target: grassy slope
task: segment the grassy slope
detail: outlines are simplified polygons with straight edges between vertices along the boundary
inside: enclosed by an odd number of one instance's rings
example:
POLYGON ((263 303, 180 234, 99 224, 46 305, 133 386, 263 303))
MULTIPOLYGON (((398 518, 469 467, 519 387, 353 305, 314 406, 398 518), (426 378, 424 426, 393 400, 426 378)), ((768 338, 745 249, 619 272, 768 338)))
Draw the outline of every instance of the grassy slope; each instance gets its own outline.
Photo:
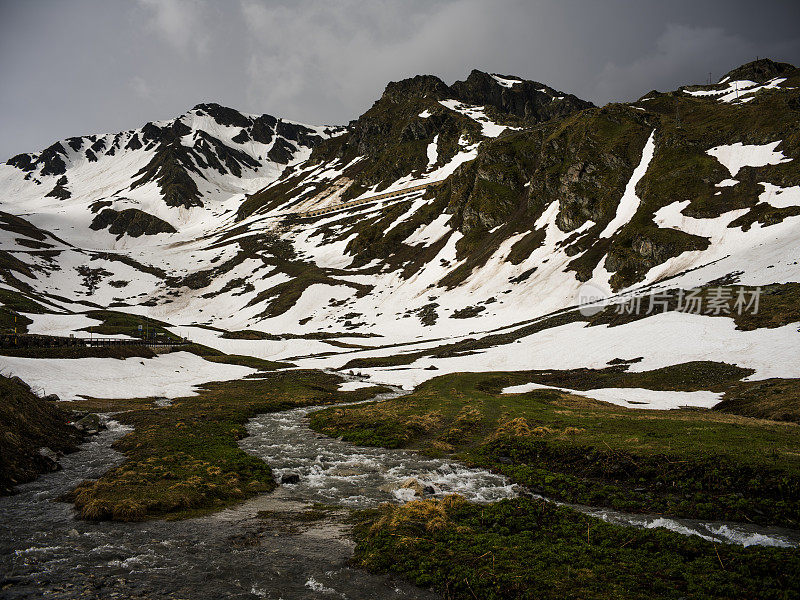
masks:
MULTIPOLYGON (((530 380, 530 374, 477 374, 444 375, 419 386, 412 395, 382 403, 339 409, 329 409, 313 414, 311 424, 315 429, 360 444, 393 447, 413 447, 427 452, 454 454, 474 464, 490 467, 548 496, 571 502, 608 506, 622 510, 656 512, 689 517, 746 520, 798 527, 800 520, 800 456, 796 451, 800 441, 800 428, 795 424, 759 420, 705 410, 645 411, 625 408, 545 389, 520 395, 500 395, 501 387, 530 380)), ((651 380, 664 379, 663 373, 652 372, 651 380)))
POLYGON ((134 357, 153 358, 156 354, 146 346, 116 346, 102 347, 98 346, 92 347, 78 346, 36 347, 0 348, 0 355, 33 358, 55 358, 66 359, 89 358, 111 358, 122 359, 134 357))

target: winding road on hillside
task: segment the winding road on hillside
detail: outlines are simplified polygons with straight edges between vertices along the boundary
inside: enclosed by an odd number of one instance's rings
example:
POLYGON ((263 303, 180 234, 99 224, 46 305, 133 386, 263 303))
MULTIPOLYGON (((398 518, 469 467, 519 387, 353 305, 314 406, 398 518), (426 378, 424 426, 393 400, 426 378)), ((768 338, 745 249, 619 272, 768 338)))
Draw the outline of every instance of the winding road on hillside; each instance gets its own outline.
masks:
POLYGON ((381 200, 400 196, 417 191, 426 189, 429 187, 440 185, 445 180, 433 181, 402 189, 383 193, 372 196, 321 208, 292 213, 302 218, 314 217, 381 200))

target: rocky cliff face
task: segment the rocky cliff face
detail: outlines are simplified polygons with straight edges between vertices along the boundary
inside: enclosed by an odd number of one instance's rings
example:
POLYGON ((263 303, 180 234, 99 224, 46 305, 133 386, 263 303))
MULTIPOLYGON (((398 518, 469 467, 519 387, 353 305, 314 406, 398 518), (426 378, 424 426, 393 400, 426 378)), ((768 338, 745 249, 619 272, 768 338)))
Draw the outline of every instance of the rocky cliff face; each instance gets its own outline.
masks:
MULTIPOLYGON (((511 127, 529 127, 539 123, 563 118, 578 111, 591 107, 591 103, 536 82, 515 78, 511 79, 474 70, 467 79, 449 86, 436 76, 421 75, 388 84, 380 99, 365 113, 349 124, 344 134, 322 142, 312 152, 309 164, 322 164, 333 160, 351 166, 343 173, 352 183, 342 195, 343 200, 353 198, 369 189, 382 190, 398 179, 409 174, 422 175, 430 165, 427 150, 436 139, 437 158, 434 164, 444 165, 457 155, 462 146, 479 143, 485 138, 480 119, 511 127), (480 109, 479 120, 474 119, 474 108, 480 109)), ((261 207, 274 205, 281 200, 270 190, 251 198, 238 212, 242 219, 261 207)))
MULTIPOLYGON (((790 159, 775 165, 740 170, 734 185, 725 185, 727 169, 707 151, 713 146, 762 145, 780 139, 784 156, 796 155, 797 101, 789 81, 798 80, 798 71, 790 65, 763 59, 732 70, 725 79, 742 78, 740 95, 724 96, 730 84, 699 86, 668 94, 652 93, 638 104, 612 104, 599 109, 572 97, 558 110, 554 101, 541 102, 547 90, 540 84, 473 71, 468 79, 446 89, 432 77, 417 78, 390 85, 377 107, 388 102, 404 106, 430 95, 437 99, 447 93, 463 102, 485 104, 508 116, 526 119, 525 127, 482 142, 474 160, 460 166, 434 194, 437 203, 453 216, 450 224, 466 236, 459 244, 459 258, 470 256, 485 247, 492 231, 502 226, 504 234, 535 229, 535 222, 552 202, 558 202, 557 227, 570 235, 563 244, 567 254, 575 257, 569 267, 580 281, 589 280, 599 265, 612 274, 611 283, 616 290, 641 281, 652 268, 686 252, 707 250, 709 238, 673 228, 660 227, 653 219, 658 210, 681 198, 692 198, 682 214, 695 218, 713 218, 744 207, 750 211, 729 225, 747 228, 750 223, 775 224, 800 210, 796 207, 778 207, 757 203, 766 179, 770 184, 787 188, 798 184, 798 170, 790 159), (649 135, 654 134, 654 156, 635 185, 636 211, 610 236, 601 235, 616 216, 627 185, 641 159, 649 135), (783 87, 752 87, 769 82, 783 87)), ((378 223, 361 233, 365 240, 376 238, 378 223)), ((352 131, 367 135, 358 120, 352 131)), ((528 243, 526 251, 532 252, 539 244, 528 243)), ((367 243, 354 243, 352 249, 365 248, 367 243)), ((421 128, 421 138, 433 133, 421 128)), ((369 123, 370 113, 361 118, 369 123)))
MULTIPOLYGON (((6 165, 16 168, 25 181, 52 187, 46 196, 66 200, 72 197, 72 178, 86 179, 93 177, 101 186, 104 182, 116 187, 120 199, 124 194, 155 184, 160 191, 162 200, 167 207, 190 209, 204 206, 204 199, 209 197, 208 183, 217 188, 223 181, 257 179, 274 179, 286 165, 306 157, 311 148, 336 132, 336 128, 311 127, 278 119, 270 115, 247 115, 217 104, 200 104, 172 121, 146 123, 141 129, 114 134, 74 137, 54 144, 39 153, 20 154, 7 161, 6 165), (97 164, 95 176, 86 167, 97 164), (125 169, 117 174, 119 164, 125 164, 125 169), (120 175, 109 181, 109 175, 120 175)), ((96 196, 92 200, 108 200, 107 196, 96 196)), ((163 226, 158 232, 168 231, 163 226)))

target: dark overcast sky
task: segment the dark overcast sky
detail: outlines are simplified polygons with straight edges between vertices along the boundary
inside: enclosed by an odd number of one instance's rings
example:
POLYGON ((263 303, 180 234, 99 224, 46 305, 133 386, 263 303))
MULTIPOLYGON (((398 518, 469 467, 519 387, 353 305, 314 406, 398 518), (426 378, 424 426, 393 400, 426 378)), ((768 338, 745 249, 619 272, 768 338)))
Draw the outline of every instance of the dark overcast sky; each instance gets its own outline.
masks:
POLYGON ((546 0, 536 1, 474 0, 288 0, 0 0, 0 161, 20 152, 40 150, 61 137, 136 128, 148 121, 172 118, 201 101, 215 101, 250 113, 268 113, 307 123, 344 123, 358 116, 379 96, 387 82, 420 73, 435 73, 448 83, 465 77, 472 68, 532 78, 600 104, 613 100, 632 100, 652 89, 673 89, 683 83, 704 83, 710 71, 716 79, 735 66, 763 55, 800 65, 799 1, 677 0, 546 0))

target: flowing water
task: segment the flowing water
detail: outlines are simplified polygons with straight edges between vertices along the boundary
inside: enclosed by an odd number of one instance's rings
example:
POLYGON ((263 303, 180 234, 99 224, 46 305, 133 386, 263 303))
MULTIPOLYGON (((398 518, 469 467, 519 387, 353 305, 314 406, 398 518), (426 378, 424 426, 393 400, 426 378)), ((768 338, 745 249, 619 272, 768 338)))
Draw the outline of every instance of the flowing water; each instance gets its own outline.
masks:
MULTIPOLYGON (((269 462, 278 477, 294 473, 300 481, 215 514, 190 520, 131 523, 88 522, 75 520, 72 506, 54 500, 85 479, 96 478, 123 459, 109 446, 129 430, 111 421, 109 429, 61 460, 63 469, 21 486, 17 494, 0 499, 0 598, 179 598, 202 599, 307 598, 384 599, 434 598, 439 596, 387 577, 374 575, 347 565, 354 547, 343 518, 348 508, 371 506, 387 501, 400 502, 414 497, 414 490, 400 486, 412 477, 434 497, 456 492, 473 501, 485 502, 515 495, 520 491, 501 476, 479 469, 471 469, 452 461, 426 458, 406 451, 357 447, 310 431, 305 417, 316 408, 304 408, 257 416, 247 425, 250 436, 239 442, 244 450, 269 462), (314 502, 337 506, 313 521, 301 518, 314 502)), ((730 524, 665 519, 580 507, 576 508, 607 520, 642 527, 665 526, 682 533, 695 533, 714 540, 792 546, 800 541, 800 533, 730 524)))
MULTIPOLYGON (((386 502, 408 501, 415 498, 415 490, 401 487, 404 482, 413 479, 426 488, 428 497, 439 497, 457 492, 472 501, 487 502, 517 496, 517 486, 509 483, 504 477, 485 470, 468 468, 456 462, 430 458, 408 451, 355 446, 314 432, 307 426, 307 415, 320 407, 305 407, 284 412, 260 415, 247 425, 249 436, 240 441, 240 446, 247 452, 264 460, 273 468, 279 480, 283 475, 296 474, 301 477, 297 484, 285 486, 292 496, 302 500, 360 508, 386 502)), ((378 395, 373 401, 396 397, 400 392, 378 395)))

